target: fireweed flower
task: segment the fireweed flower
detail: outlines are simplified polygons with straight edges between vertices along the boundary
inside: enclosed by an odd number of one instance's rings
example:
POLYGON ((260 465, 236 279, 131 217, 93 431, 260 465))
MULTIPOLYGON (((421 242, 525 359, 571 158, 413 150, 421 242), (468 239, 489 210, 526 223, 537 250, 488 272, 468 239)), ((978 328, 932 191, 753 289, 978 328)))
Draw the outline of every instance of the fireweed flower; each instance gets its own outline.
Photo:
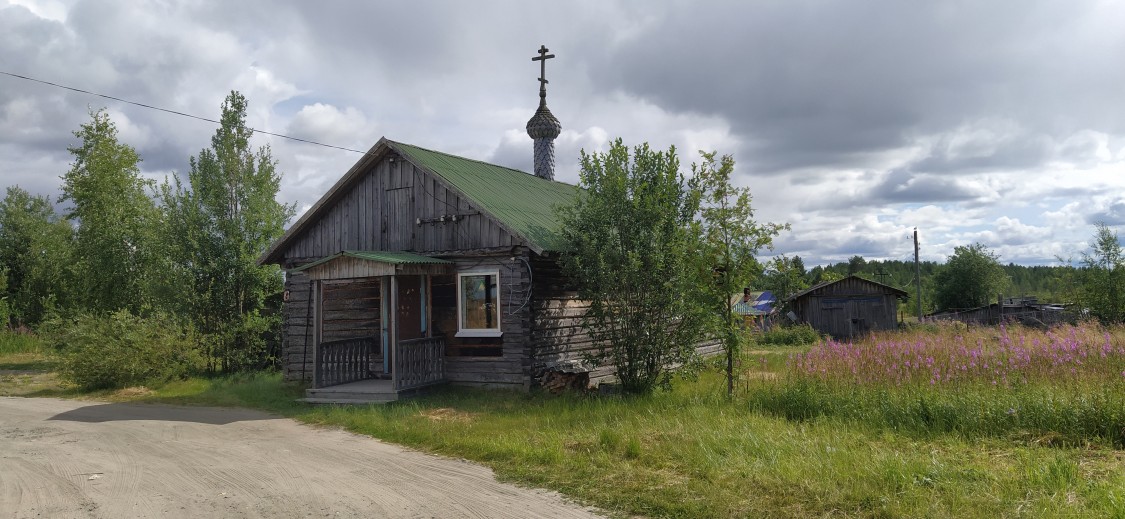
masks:
POLYGON ((1007 387, 1032 381, 1077 380, 1114 380, 1119 372, 1125 378, 1125 343, 1115 339, 1112 331, 1091 323, 1074 326, 1062 326, 1049 331, 1041 331, 1020 326, 1003 325, 999 329, 940 327, 938 333, 922 334, 883 333, 848 342, 831 339, 814 347, 806 353, 791 356, 790 368, 798 375, 828 381, 852 381, 858 384, 900 385, 918 383, 945 386, 966 383, 990 383, 1007 387))

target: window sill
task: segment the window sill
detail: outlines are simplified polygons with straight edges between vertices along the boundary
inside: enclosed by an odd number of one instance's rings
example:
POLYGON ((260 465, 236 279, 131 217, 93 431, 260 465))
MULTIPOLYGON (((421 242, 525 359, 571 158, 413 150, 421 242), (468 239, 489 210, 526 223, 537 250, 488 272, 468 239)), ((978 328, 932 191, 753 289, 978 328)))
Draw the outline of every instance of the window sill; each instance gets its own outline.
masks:
POLYGON ((501 330, 460 330, 454 336, 459 338, 466 337, 482 337, 486 338, 493 337, 501 337, 503 333, 501 330))

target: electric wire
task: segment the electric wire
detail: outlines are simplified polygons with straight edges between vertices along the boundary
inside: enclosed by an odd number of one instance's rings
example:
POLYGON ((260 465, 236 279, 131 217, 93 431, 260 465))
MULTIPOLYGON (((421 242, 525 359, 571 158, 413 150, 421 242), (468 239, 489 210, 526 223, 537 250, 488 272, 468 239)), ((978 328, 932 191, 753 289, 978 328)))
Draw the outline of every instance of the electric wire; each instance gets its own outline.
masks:
MULTIPOLYGON (((112 100, 136 106, 159 111, 221 125, 221 121, 179 111, 147 104, 95 92, 9 72, 0 70, 0 74, 76 92, 112 100)), ((366 155, 371 154, 368 152, 287 135, 248 127, 253 132, 324 147, 366 155)))
MULTIPOLYGON (((112 100, 136 106, 221 125, 221 121, 188 113, 147 104, 87 90, 0 70, 0 74, 76 92, 112 100)), ((365 155, 372 156, 372 152, 359 150, 268 131, 247 127, 253 132, 323 147, 365 155)), ((447 207, 455 211, 467 210, 437 197, 427 186, 423 185, 423 191, 447 207)), ((512 208, 511 211, 523 214, 538 214, 512 208)), ((470 206, 469 210, 473 210, 470 206)))

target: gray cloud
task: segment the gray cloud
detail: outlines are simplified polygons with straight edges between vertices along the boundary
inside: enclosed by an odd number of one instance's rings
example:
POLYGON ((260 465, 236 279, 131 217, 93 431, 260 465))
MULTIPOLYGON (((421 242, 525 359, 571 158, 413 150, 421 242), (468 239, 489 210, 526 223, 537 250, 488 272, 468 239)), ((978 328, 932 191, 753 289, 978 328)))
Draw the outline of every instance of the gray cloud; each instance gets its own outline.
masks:
MULTIPOLYGON (((1115 105, 1123 100, 1119 89, 1106 88, 1125 77, 1111 50, 1125 47, 1125 36, 1103 17, 1121 14, 1119 6, 1089 3, 1052 4, 1015 2, 917 4, 896 2, 798 3, 735 3, 712 6, 704 17, 694 2, 673 3, 647 30, 609 51, 594 77, 605 86, 635 92, 670 107, 723 115, 731 120, 737 133, 750 142, 765 171, 781 171, 802 166, 851 166, 861 162, 865 153, 892 150, 971 118, 996 117, 1011 119, 1053 135, 1064 135, 1088 127, 1120 133, 1125 122, 1106 113, 1099 103, 1115 105), (1089 39, 1106 46, 1092 53, 1089 39)), ((1018 168, 1027 158, 1015 152, 1005 157, 1022 161, 1009 166, 1018 168)))
POLYGON ((1085 219, 1087 223, 1092 224, 1103 223, 1110 226, 1116 226, 1125 225, 1125 199, 1119 198, 1110 202, 1104 207, 1087 215, 1085 219))

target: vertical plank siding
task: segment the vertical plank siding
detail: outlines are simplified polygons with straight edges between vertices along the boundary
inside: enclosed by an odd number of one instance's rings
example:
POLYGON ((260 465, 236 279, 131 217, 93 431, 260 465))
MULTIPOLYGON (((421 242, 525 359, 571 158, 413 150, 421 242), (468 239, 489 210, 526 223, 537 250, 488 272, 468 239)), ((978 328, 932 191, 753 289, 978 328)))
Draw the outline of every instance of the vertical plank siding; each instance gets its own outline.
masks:
MULTIPOLYGON (((435 298, 433 312, 435 333, 445 334, 450 361, 446 363, 447 378, 455 383, 522 388, 529 387, 529 337, 530 308, 520 304, 528 298, 531 277, 522 261, 512 261, 513 247, 524 243, 479 212, 478 208, 444 186, 437 178, 399 158, 387 157, 374 164, 335 199, 323 216, 307 227, 284 252, 283 266, 289 268, 345 250, 411 251, 430 255, 459 254, 465 251, 509 249, 495 256, 456 258, 458 271, 492 267, 500 272, 499 299, 503 336, 496 339, 456 339, 455 276, 435 277, 435 290, 453 290, 441 308, 435 298), (417 223, 445 215, 458 215, 459 221, 417 223)), ((378 332, 379 320, 378 279, 352 288, 334 287, 331 282, 323 282, 325 298, 323 308, 317 308, 317 293, 306 274, 296 272, 285 281, 290 295, 284 311, 284 371, 286 380, 312 379, 315 343, 378 332), (361 301, 347 303, 341 299, 349 290, 362 292, 361 301), (323 321, 323 331, 316 327, 318 313, 323 321)), ((514 253, 526 259, 527 251, 514 253)))
POLYGON ((845 338, 860 336, 874 330, 888 330, 897 328, 897 302, 903 291, 856 277, 851 277, 811 290, 794 298, 794 308, 799 320, 807 323, 815 329, 832 337, 845 338))
MULTIPOLYGON (((566 284, 555 257, 544 257, 529 251, 526 243, 480 212, 477 207, 444 186, 441 180, 403 160, 388 156, 376 162, 333 197, 319 219, 308 224, 283 252, 282 266, 290 268, 346 250, 409 251, 454 260, 454 274, 434 276, 431 281, 433 333, 445 337, 444 375, 451 383, 528 390, 547 367, 561 362, 578 361, 603 349, 582 328, 581 318, 589 307, 566 284), (487 269, 499 272, 498 302, 502 336, 494 338, 457 338, 456 272, 487 269), (456 214, 457 222, 425 221, 456 214)), ((284 310, 284 371, 286 380, 312 379, 315 344, 321 341, 376 334, 380 331, 379 279, 371 278, 311 282, 307 273, 291 273, 285 283, 290 296, 284 310)), ((591 373, 592 384, 613 379, 613 366, 601 366, 591 373)), ((713 341, 699 345, 702 354, 717 351, 713 341)), ((343 263, 332 268, 352 268, 349 272, 360 272, 343 263)))
POLYGON ((437 178, 401 159, 392 162, 385 159, 375 164, 342 193, 321 218, 307 227, 284 253, 283 266, 290 267, 346 250, 412 251, 425 254, 506 247, 522 244, 520 240, 480 213, 479 209, 445 187, 437 178), (455 214, 462 218, 456 222, 417 223, 419 219, 425 220, 455 214))

